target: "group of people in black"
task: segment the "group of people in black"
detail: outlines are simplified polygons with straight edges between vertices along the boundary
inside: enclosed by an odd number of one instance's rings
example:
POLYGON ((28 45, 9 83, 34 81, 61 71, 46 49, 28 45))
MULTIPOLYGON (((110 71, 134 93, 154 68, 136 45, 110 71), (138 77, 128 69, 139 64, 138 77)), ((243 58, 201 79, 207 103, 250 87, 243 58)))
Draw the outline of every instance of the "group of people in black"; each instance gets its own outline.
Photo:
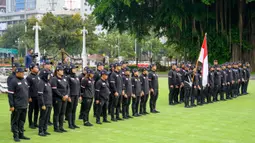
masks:
POLYGON ((99 62, 95 71, 87 67, 84 68, 82 73, 77 76, 77 71, 78 67, 73 64, 58 64, 55 69, 54 74, 51 70, 51 63, 47 60, 41 69, 37 65, 33 63, 29 65, 30 74, 24 79, 24 69, 19 66, 21 65, 15 62, 12 66, 13 73, 7 78, 8 92, 8 96, 11 114, 11 129, 13 133, 13 137, 14 141, 18 142, 22 139, 27 140, 31 139, 25 136, 24 135, 24 125, 26 120, 27 108, 28 104, 28 115, 29 127, 33 129, 38 128, 38 136, 46 136, 51 134, 47 130, 48 126, 53 124, 50 122, 52 109, 53 111, 53 120, 54 132, 60 133, 67 132, 64 128, 65 119, 67 120, 69 129, 79 128, 76 124, 76 110, 80 99, 81 101, 81 105, 79 119, 83 120, 85 126, 93 126, 89 120, 89 116, 92 105, 97 124, 110 123, 107 118, 109 113, 112 122, 116 122, 122 120, 149 114, 146 109, 148 100, 149 100, 150 112, 153 113, 160 113, 156 109, 156 104, 158 97, 159 88, 158 81, 158 76, 156 73, 156 65, 152 64, 149 69, 147 68, 142 68, 141 75, 137 69, 131 69, 127 67, 127 62, 114 63, 109 65, 109 71, 104 69, 104 64, 99 62), (132 116, 129 110, 131 104, 132 116), (103 117, 102 123, 99 118, 103 117))
POLYGON ((209 66, 208 79, 208 83, 206 86, 202 86, 202 70, 201 72, 202 67, 198 66, 197 68, 193 66, 189 63, 183 63, 177 66, 178 65, 173 64, 168 74, 169 99, 169 105, 174 105, 179 104, 184 102, 185 109, 186 108, 196 107, 198 105, 202 106, 202 105, 219 101, 219 100, 224 101, 235 98, 239 96, 248 94, 247 89, 249 83, 250 75, 250 64, 248 63, 243 64, 240 62, 226 63, 218 66, 218 61, 214 59, 214 65, 209 66))

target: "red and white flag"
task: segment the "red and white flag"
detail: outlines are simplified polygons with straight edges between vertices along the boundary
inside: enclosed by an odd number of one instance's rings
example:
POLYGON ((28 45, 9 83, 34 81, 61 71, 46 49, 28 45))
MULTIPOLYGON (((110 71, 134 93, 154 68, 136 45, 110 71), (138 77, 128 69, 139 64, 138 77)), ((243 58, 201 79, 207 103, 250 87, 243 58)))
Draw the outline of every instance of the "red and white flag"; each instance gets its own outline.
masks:
POLYGON ((205 35, 201 49, 198 61, 202 63, 202 85, 205 87, 208 83, 208 64, 209 66, 208 61, 208 57, 207 42, 207 34, 205 34, 205 35))

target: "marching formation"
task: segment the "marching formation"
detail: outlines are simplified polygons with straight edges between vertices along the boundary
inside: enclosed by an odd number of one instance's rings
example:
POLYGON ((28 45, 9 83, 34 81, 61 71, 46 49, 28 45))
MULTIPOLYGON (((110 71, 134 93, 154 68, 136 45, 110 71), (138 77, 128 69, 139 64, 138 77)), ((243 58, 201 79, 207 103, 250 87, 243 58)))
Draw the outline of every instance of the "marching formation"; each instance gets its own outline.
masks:
POLYGON ((193 68, 191 64, 187 64, 183 63, 180 66, 172 65, 172 69, 168 73, 169 99, 169 105, 175 105, 184 102, 185 108, 189 108, 194 107, 198 105, 202 105, 219 101, 219 100, 224 101, 227 99, 231 99, 235 98, 239 96, 248 94, 247 89, 249 83, 250 73, 250 64, 248 63, 242 64, 241 62, 227 63, 218 66, 218 60, 214 60, 214 65, 209 67, 208 82, 206 86, 202 86, 202 76, 201 67, 193 68))
POLYGON ((48 125, 53 125, 50 121, 51 112, 53 111, 53 122, 54 132, 60 133, 67 132, 64 128, 65 119, 67 120, 69 129, 79 128, 76 124, 76 110, 80 99, 81 101, 81 105, 79 119, 83 120, 85 126, 94 126, 90 121, 89 116, 92 105, 93 105, 93 113, 96 118, 96 124, 109 123, 108 114, 109 114, 113 123, 122 120, 149 114, 146 109, 148 100, 149 100, 150 113, 160 113, 156 109, 156 104, 159 92, 158 77, 156 73, 156 65, 152 64, 149 69, 143 67, 141 75, 137 69, 130 70, 127 66, 127 62, 115 63, 110 65, 110 70, 108 71, 104 69, 103 63, 97 63, 97 70, 95 71, 87 67, 83 69, 83 73, 77 76, 77 66, 74 65, 60 64, 56 67, 54 73, 50 70, 52 65, 47 60, 40 71, 37 65, 33 63, 29 65, 30 74, 24 79, 24 69, 17 63, 12 64, 12 68, 13 73, 7 78, 9 104, 11 113, 11 129, 13 133, 13 137, 14 141, 18 142, 22 139, 27 140, 31 139, 25 136, 24 135, 24 125, 26 120, 27 106, 29 103, 28 114, 29 127, 33 129, 39 128, 38 135, 41 136, 46 136, 51 134, 47 131, 48 125), (131 107, 132 111, 128 111, 131 107))

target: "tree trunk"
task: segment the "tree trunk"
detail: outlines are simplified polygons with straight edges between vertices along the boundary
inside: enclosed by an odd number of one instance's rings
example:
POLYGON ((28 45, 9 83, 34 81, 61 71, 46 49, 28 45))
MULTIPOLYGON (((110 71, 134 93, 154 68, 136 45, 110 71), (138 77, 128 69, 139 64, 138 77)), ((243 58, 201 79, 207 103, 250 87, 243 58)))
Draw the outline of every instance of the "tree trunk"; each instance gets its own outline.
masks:
POLYGON ((223 1, 225 2, 224 5, 224 20, 225 24, 224 22, 226 32, 228 30, 227 25, 227 19, 228 5, 228 0, 223 1))
POLYGON ((239 2, 239 41, 240 39, 239 51, 240 55, 239 60, 243 59, 242 58, 241 54, 242 52, 242 42, 243 28, 243 0, 238 0, 239 2))
POLYGON ((232 35, 231 29, 232 31, 231 26, 231 22, 232 24, 231 17, 231 10, 232 6, 231 5, 231 1, 229 1, 229 7, 230 5, 229 10, 229 17, 228 15, 229 19, 229 22, 228 20, 229 24, 229 28, 228 26, 229 30, 229 51, 231 54, 232 47, 231 49, 232 45, 232 37, 231 33, 232 35))
POLYGON ((221 29, 221 33, 225 32, 224 31, 224 23, 223 10, 223 0, 221 0, 220 3, 220 15, 221 29))
POLYGON ((251 59, 250 63, 251 65, 252 71, 255 71, 255 55, 254 57, 255 53, 255 17, 253 17, 253 19, 251 15, 251 39, 252 48, 252 52, 250 52, 251 56, 250 54, 251 59))
POLYGON ((218 0, 216 0, 215 5, 216 3, 216 7, 214 8, 216 8, 215 13, 216 11, 216 31, 218 34, 218 0))

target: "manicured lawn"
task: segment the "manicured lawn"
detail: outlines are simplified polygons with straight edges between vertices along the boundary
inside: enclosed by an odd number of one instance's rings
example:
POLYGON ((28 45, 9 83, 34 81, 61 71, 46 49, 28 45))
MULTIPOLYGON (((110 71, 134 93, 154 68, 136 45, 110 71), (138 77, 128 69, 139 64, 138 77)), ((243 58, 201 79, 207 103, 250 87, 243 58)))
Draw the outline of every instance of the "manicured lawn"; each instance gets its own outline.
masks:
MULTIPOLYGON (((94 126, 90 128, 82 126, 82 121, 77 121, 77 124, 82 128, 74 130, 68 130, 68 133, 58 134, 53 132, 53 126, 49 127, 49 131, 53 135, 46 137, 39 137, 37 134, 37 130, 28 129, 28 123, 25 124, 25 135, 31 137, 31 141, 22 141, 20 142, 40 143, 38 142, 50 143, 54 143, 58 142, 63 143, 138 143, 206 143, 253 143, 255 140, 255 87, 255 81, 251 81, 248 95, 239 97, 235 99, 224 102, 219 102, 195 108, 187 109, 182 106, 184 105, 170 106, 168 104, 168 96, 167 79, 165 78, 160 79, 160 94, 158 102, 158 108, 161 113, 159 114, 151 114, 144 116, 115 123, 99 125, 95 125, 95 119, 91 117, 90 119, 94 126)), ((7 96, 5 95, 0 95, 0 143, 6 143, 13 142, 12 138, 12 134, 10 131, 10 115, 7 96)), ((66 123, 65 127, 68 129, 66 123)))

